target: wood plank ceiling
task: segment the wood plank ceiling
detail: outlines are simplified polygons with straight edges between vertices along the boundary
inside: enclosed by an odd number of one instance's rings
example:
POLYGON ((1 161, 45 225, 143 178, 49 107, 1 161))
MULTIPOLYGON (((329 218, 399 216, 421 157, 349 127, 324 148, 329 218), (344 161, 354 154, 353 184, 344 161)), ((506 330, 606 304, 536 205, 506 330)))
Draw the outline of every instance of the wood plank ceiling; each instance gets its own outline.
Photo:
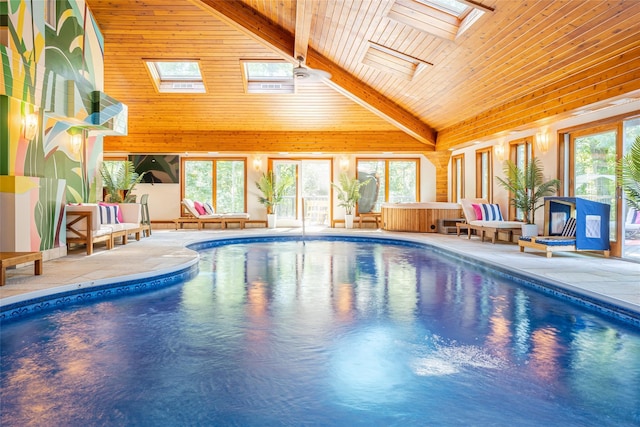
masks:
POLYGON ((270 152, 424 152, 454 148, 511 129, 529 127, 548 117, 565 115, 591 104, 631 96, 640 91, 640 3, 636 0, 605 1, 511 0, 486 0, 466 3, 479 5, 484 13, 461 34, 455 32, 466 23, 413 22, 425 6, 416 0, 86 0, 105 37, 105 92, 129 106, 129 136, 105 138, 105 151, 154 152, 270 152), (242 59, 286 59, 293 63, 300 54, 308 66, 330 72, 331 81, 299 83, 295 94, 245 94, 240 63, 242 59), (147 59, 198 59, 207 90, 206 94, 169 94, 156 92, 143 61, 147 59))

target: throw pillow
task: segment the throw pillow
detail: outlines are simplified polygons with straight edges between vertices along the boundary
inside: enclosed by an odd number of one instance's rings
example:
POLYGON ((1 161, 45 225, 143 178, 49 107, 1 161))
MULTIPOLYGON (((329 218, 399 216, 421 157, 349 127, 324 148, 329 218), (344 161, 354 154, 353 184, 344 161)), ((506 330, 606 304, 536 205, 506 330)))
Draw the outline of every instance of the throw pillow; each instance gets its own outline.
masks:
POLYGON ((211 215, 215 214, 215 210, 210 202, 205 202, 203 206, 207 214, 211 215))
POLYGON ((206 211, 202 204, 200 202, 196 201, 194 201, 194 206, 199 215, 206 215, 206 211))
POLYGON ((472 208, 474 209, 476 217, 476 220, 482 220, 482 209, 481 209, 479 204, 472 204, 472 208))
POLYGON ((561 233, 561 236, 568 237, 575 237, 576 233, 576 219, 572 217, 570 217, 566 222, 561 233))
POLYGON ((118 208, 117 211, 117 217, 118 223, 124 223, 123 216, 121 209, 119 209, 119 205, 117 203, 113 203, 99 202, 99 206, 114 206, 118 208))
POLYGON ((640 210, 634 210, 634 213, 635 217, 632 222, 634 224, 640 224, 640 210))
POLYGON ((117 224, 122 223, 118 219, 119 206, 111 206, 99 205, 101 224, 117 224))
POLYGON ((482 219, 488 221, 503 221, 503 217, 500 210, 500 206, 497 204, 479 204, 482 212, 482 219))

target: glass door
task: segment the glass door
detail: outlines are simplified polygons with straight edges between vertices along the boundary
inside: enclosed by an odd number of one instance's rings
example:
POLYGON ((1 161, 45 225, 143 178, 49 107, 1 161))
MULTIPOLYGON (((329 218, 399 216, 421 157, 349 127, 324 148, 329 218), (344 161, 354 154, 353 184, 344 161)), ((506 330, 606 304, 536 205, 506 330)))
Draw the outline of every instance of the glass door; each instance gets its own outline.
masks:
MULTIPOLYGON (((640 213, 636 210, 626 203, 624 192, 621 192, 622 199, 621 226, 623 234, 621 240, 623 245, 622 250, 622 257, 640 261, 640 213)), ((636 138, 640 135, 640 117, 623 122, 623 155, 627 155, 636 138)))
POLYGON ((314 159, 288 160, 273 160, 273 168, 277 182, 282 176, 294 176, 294 184, 285 195, 284 199, 277 212, 279 220, 287 220, 294 221, 292 225, 301 225, 301 214, 303 210, 303 199, 304 201, 304 209, 305 223, 309 225, 328 225, 330 218, 330 198, 329 200, 331 181, 331 159, 314 159))
POLYGON ((619 142, 619 135, 618 126, 612 125, 606 127, 594 128, 572 133, 570 141, 571 163, 571 180, 569 188, 571 195, 611 205, 610 224, 610 231, 611 251, 614 256, 621 256, 621 250, 619 242, 618 221, 619 208, 617 194, 616 165, 619 142))

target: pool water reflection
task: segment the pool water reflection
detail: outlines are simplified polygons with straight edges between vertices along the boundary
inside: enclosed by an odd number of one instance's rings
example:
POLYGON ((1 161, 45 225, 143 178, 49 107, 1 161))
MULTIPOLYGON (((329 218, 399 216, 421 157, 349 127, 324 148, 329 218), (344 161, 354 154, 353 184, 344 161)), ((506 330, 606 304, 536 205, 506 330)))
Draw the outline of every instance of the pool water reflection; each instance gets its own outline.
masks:
POLYGON ((637 329, 534 291, 512 285, 497 276, 486 275, 421 247, 360 242, 315 240, 311 241, 269 241, 221 246, 202 251, 199 276, 183 284, 146 294, 74 307, 7 324, 2 331, 2 425, 396 425, 514 425, 619 426, 640 424, 640 334, 637 329))

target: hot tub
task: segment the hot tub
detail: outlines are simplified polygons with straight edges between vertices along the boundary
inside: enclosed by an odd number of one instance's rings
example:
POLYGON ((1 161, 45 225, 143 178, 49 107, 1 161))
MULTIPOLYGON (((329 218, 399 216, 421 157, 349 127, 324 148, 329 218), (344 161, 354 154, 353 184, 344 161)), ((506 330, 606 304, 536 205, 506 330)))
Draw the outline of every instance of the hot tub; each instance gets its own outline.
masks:
POLYGON ((382 229, 390 231, 427 232, 434 233, 438 231, 438 220, 453 220, 463 218, 461 206, 457 203, 433 202, 425 202, 423 203, 394 203, 383 204, 381 208, 382 216, 382 229))

